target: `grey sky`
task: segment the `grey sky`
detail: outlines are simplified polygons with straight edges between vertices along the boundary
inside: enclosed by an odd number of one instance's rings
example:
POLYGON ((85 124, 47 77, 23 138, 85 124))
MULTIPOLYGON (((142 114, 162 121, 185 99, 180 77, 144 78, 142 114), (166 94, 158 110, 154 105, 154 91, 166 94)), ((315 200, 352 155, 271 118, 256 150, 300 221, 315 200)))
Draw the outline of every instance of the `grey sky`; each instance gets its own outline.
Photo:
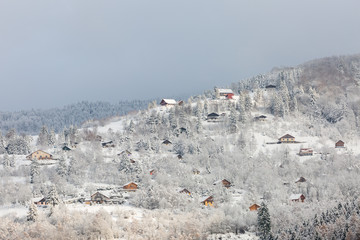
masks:
POLYGON ((299 1, 283 0, 128 0, 62 0, 58 1, 46 0, 17 1, 11 0, 0 0, 0 78, 1 84, 0 111, 61 106, 83 100, 95 101, 100 100, 114 102, 121 100, 147 99, 197 94, 217 86, 226 86, 233 82, 261 73, 269 72, 272 67, 296 65, 308 60, 327 56, 360 53, 360 0, 303 0, 299 1))

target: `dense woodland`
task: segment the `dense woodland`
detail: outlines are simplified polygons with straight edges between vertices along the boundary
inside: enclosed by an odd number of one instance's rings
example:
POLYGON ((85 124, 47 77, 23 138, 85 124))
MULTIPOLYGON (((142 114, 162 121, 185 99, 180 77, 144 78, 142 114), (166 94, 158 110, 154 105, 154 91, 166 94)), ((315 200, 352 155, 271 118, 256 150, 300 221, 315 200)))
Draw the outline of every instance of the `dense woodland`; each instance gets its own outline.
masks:
POLYGON ((71 125, 79 126, 90 120, 102 120, 111 117, 124 115, 130 112, 145 109, 148 105, 148 101, 133 100, 135 101, 121 101, 115 104, 111 104, 107 102, 91 102, 85 101, 63 107, 64 108, 54 108, 46 110, 27 110, 15 112, 0 112, 0 130, 5 133, 11 129, 15 129, 17 132, 27 134, 37 134, 43 125, 45 125, 56 132, 62 131, 65 127, 69 127, 71 125))
POLYGON ((148 109, 116 119, 119 128, 103 131, 97 123, 88 122, 84 127, 67 126, 60 129, 58 134, 45 124, 39 128, 37 139, 17 134, 15 130, 5 131, 1 137, 1 166, 0 205, 5 206, 26 206, 28 210, 27 218, 9 214, 1 219, 0 226, 0 238, 62 238, 95 239, 99 238, 150 239, 205 239, 218 234, 251 232, 264 239, 359 239, 360 228, 359 195, 360 167, 357 143, 359 139, 359 83, 360 56, 328 58, 311 62, 295 68, 274 69, 271 73, 235 83, 230 87, 239 96, 237 100, 220 99, 213 90, 192 98, 180 106, 160 107, 155 103, 149 104, 148 109), (124 208, 119 207, 114 210, 85 211, 64 203, 67 197, 91 196, 102 185, 114 190, 130 181, 138 183, 140 189, 124 198, 124 208), (58 157, 51 165, 39 161, 25 160, 25 155, 37 149, 47 150, 58 157), (300 142, 295 144, 269 144, 288 132, 295 136, 300 142), (48 209, 39 209, 31 203, 31 198, 41 196, 47 197, 52 204, 48 209), (301 158, 298 154, 301 147, 312 147, 317 154, 301 158), (303 193, 306 198, 304 202, 289 201, 289 195, 303 193), (214 206, 205 206, 200 200, 207 196, 214 197, 214 206), (340 139, 346 142, 346 148, 336 149, 334 143, 340 139), (60 150, 64 143, 71 147, 76 141, 77 147, 67 152, 60 150), (214 112, 220 115, 216 121, 208 121, 207 116, 214 112), (249 205, 262 203, 259 211, 249 211, 249 205), (101 142, 112 140, 115 147, 104 148, 101 142), (229 188, 217 183, 224 178, 232 184, 229 188), (255 116, 266 115, 266 121, 257 121, 255 116), (190 196, 178 191, 185 188, 191 192, 190 196), (270 85, 274 85, 275 89, 266 89, 270 85), (149 175, 153 168, 157 173, 149 175), (134 218, 140 211, 142 216, 134 218), (165 139, 172 143, 164 144, 165 139), (302 177, 307 181, 298 181, 302 177))

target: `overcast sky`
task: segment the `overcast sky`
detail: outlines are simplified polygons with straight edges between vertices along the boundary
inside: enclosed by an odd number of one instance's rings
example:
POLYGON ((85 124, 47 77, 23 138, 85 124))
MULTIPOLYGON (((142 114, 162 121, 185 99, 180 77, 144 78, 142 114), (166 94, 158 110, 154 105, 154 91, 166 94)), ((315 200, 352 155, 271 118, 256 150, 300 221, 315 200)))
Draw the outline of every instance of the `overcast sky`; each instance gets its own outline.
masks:
POLYGON ((303 0, 299 1, 285 0, 105 0, 98 1, 88 0, 34 0, 28 1, 0 0, 0 78, 1 84, 0 111, 56 107, 84 100, 116 102, 120 100, 147 99, 194 95, 217 86, 227 86, 242 79, 266 72, 277 66, 293 66, 315 58, 337 55, 360 53, 360 0, 303 0))

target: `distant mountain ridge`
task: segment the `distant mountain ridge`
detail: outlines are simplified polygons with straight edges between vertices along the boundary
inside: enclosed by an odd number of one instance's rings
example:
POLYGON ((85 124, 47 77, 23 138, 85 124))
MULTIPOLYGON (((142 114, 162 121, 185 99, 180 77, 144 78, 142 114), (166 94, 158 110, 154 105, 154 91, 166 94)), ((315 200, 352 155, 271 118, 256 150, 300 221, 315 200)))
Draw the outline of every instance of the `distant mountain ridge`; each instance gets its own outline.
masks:
POLYGON ((100 101, 94 102, 83 101, 78 103, 65 106, 61 108, 54 108, 46 110, 32 110, 12 112, 0 112, 0 129, 2 132, 6 132, 14 128, 20 133, 31 134, 38 134, 42 126, 45 125, 49 128, 58 132, 71 125, 78 126, 86 121, 96 119, 102 119, 110 117, 124 115, 131 111, 144 109, 148 106, 149 100, 136 100, 132 101, 121 101, 115 104, 100 101))

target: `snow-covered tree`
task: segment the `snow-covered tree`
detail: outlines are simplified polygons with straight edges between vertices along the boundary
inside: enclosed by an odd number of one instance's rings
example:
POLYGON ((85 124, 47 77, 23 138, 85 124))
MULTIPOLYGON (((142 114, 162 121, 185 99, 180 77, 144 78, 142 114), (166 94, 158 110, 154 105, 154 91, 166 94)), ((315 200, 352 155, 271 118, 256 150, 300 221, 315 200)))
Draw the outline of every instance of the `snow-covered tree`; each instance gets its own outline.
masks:
POLYGON ((54 185, 52 185, 49 192, 47 196, 47 201, 48 201, 50 205, 54 206, 59 204, 60 202, 58 194, 56 189, 54 185))
POLYGON ((260 237, 260 239, 267 240, 265 239, 270 239, 271 233, 271 221, 269 211, 266 204, 263 202, 262 201, 260 208, 258 209, 257 220, 257 228, 258 234, 260 237))
POLYGON ((35 222, 36 221, 38 217, 37 207, 32 201, 29 206, 29 209, 27 217, 27 221, 35 222))
POLYGON ((30 165, 30 175, 31 179, 30 183, 34 183, 37 182, 38 177, 40 173, 39 170, 39 165, 37 161, 38 160, 32 160, 32 163, 30 165))

